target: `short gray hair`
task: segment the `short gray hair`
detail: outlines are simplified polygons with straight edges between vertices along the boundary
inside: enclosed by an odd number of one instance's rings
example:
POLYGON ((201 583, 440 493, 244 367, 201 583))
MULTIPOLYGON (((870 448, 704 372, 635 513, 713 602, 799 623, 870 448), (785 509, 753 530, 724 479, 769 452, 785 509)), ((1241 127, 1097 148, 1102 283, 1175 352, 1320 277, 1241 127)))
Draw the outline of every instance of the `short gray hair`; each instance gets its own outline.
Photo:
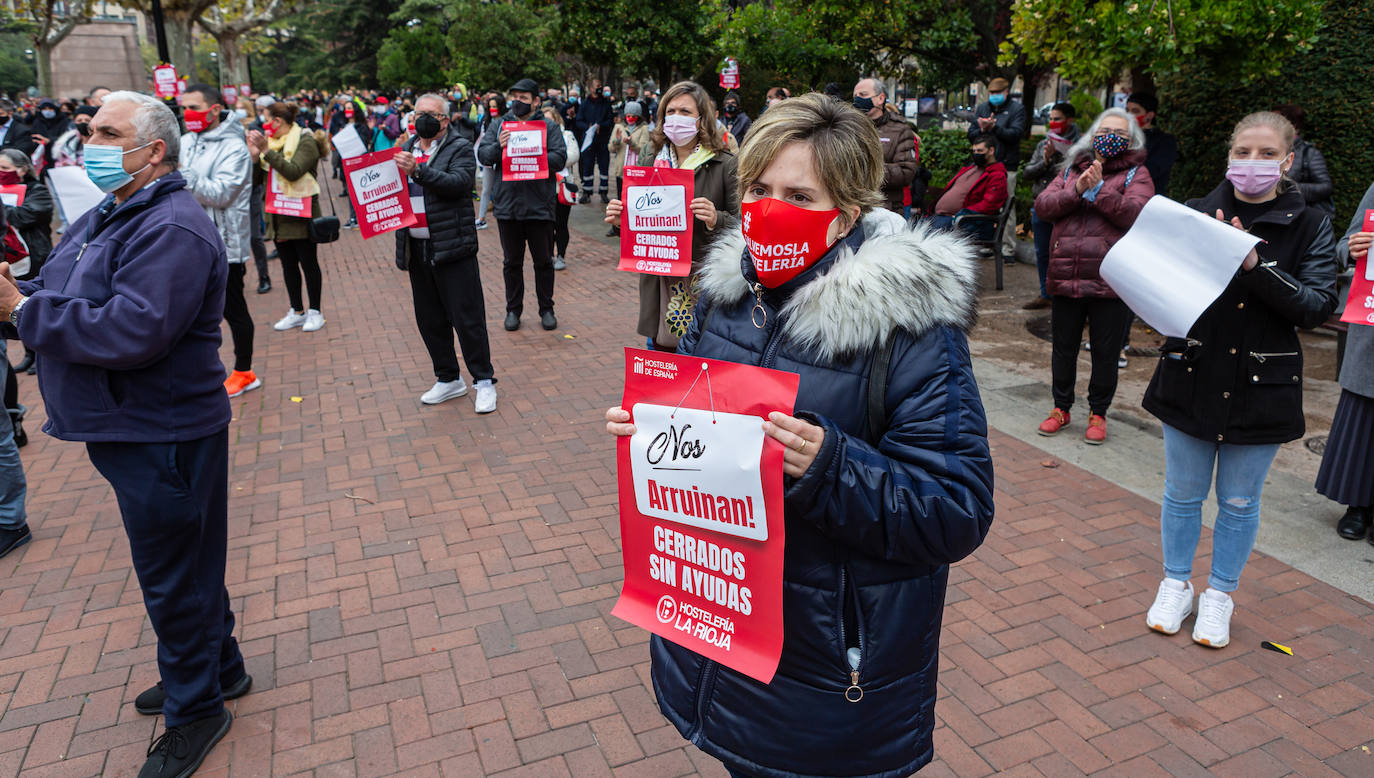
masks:
POLYGON ((157 140, 163 141, 167 150, 163 163, 176 168, 179 159, 180 126, 176 116, 164 103, 150 96, 130 91, 115 91, 103 98, 102 108, 113 103, 129 103, 135 105, 136 109, 131 121, 134 128, 137 143, 141 145, 157 140))
POLYGON ((886 84, 880 79, 876 77, 868 77, 861 80, 871 81, 873 85, 873 90, 875 95, 887 96, 887 91, 886 84))
POLYGON ((31 175, 34 171, 33 161, 23 152, 15 148, 8 148, 0 150, 0 154, 25 175, 31 175))
POLYGON ((442 111, 446 116, 451 113, 449 100, 440 94, 434 93, 425 93, 416 98, 415 103, 416 107, 422 99, 437 100, 442 106, 442 111))

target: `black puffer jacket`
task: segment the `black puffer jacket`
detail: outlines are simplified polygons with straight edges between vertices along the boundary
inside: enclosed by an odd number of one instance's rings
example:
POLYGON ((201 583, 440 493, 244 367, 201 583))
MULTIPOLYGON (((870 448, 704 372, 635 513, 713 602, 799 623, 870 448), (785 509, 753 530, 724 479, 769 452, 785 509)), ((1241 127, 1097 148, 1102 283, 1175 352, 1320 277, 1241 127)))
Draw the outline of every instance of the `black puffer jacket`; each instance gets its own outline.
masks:
MULTIPOLYGON (((423 189, 426 217, 430 234, 426 260, 434 265, 443 265, 477 257, 478 245, 473 198, 476 167, 472 144, 451 124, 437 151, 426 163, 418 165, 411 179, 423 189)), ((410 229, 396 231, 396 263, 402 270, 418 258, 410 256, 410 229)), ((404 145, 404 151, 412 152, 419 139, 412 138, 404 145)))
POLYGON ((37 276, 52 249, 51 228, 54 207, 54 203, 48 188, 30 175, 24 179, 26 190, 22 206, 4 206, 8 223, 14 225, 28 248, 31 261, 29 272, 18 280, 29 280, 37 276))
POLYGON ((753 270, 737 227, 724 235, 710 251, 701 279, 703 298, 680 352, 740 363, 761 365, 801 374, 796 413, 825 428, 825 438, 808 473, 785 482, 784 632, 780 667, 766 686, 658 637, 651 640, 652 680, 662 711, 687 739, 735 770, 758 776, 907 776, 931 760, 939 635, 949 564, 968 555, 982 542, 993 518, 993 472, 983 413, 964 332, 973 323, 977 273, 967 245, 951 234, 907 231, 900 216, 879 210, 817 264, 760 299, 769 316, 764 330, 751 324, 753 270), (865 398, 873 359, 888 336, 894 338, 885 394, 886 430, 868 429, 865 398), (857 684, 864 694, 856 704, 845 701, 852 680, 845 654, 851 645, 861 650, 857 684))
POLYGON ((494 167, 495 177, 492 186, 492 199, 495 216, 499 220, 554 221, 556 200, 555 177, 566 166, 567 150, 561 129, 536 109, 521 120, 508 111, 501 119, 491 121, 480 143, 478 154, 481 164, 494 167), (549 177, 541 180, 502 181, 502 157, 505 149, 498 140, 505 121, 541 121, 545 124, 545 145, 549 177))
POLYGON ((1294 149, 1294 161, 1287 176, 1297 183, 1307 204, 1317 208, 1331 217, 1336 216, 1333 200, 1334 185, 1322 152, 1300 137, 1295 140, 1294 149))
MULTIPOLYGON (((1168 338, 1144 399, 1143 407, 1165 423, 1198 439, 1235 444, 1274 444, 1299 439, 1305 431, 1302 403, 1303 357, 1296 328, 1314 328, 1328 319, 1336 304, 1335 242, 1330 221, 1323 212, 1306 205, 1300 191, 1291 187, 1273 200, 1270 208, 1246 227, 1263 241, 1256 248, 1261 263, 1253 271, 1238 271, 1222 294, 1194 324, 1187 339, 1168 338)), ((1226 181, 1206 197, 1186 204, 1209 215, 1221 210, 1228 220, 1237 214, 1233 186, 1226 181)))

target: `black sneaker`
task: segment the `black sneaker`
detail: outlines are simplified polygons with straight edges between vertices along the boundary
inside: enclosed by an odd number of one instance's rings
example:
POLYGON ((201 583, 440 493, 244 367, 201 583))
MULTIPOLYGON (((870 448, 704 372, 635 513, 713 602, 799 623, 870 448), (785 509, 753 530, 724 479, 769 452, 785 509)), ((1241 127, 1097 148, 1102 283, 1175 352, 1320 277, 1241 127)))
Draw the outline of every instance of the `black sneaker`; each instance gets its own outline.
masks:
POLYGON ((176 727, 169 728, 151 744, 147 753, 148 757, 139 774, 139 778, 189 778, 203 762, 211 750, 229 731, 232 721, 232 714, 225 708, 216 715, 176 727))
POLYGON ((556 329, 558 325, 556 317, 552 310, 549 310, 541 313, 541 325, 544 330, 552 330, 556 329))
MULTIPOLYGON (((154 686, 149 688, 137 696, 134 704, 137 712, 144 715, 161 715, 166 696, 165 690, 161 681, 154 686)), ((246 673, 240 680, 228 686, 222 688, 223 699, 227 701, 239 698, 248 693, 252 685, 252 677, 246 673)))
POLYGON ((30 541, 32 536, 30 531, 26 524, 14 529, 0 528, 0 557, 5 557, 8 553, 30 541))
POLYGON ((257 288, 257 294, 265 294, 271 291, 272 287, 270 279, 262 278, 257 288))

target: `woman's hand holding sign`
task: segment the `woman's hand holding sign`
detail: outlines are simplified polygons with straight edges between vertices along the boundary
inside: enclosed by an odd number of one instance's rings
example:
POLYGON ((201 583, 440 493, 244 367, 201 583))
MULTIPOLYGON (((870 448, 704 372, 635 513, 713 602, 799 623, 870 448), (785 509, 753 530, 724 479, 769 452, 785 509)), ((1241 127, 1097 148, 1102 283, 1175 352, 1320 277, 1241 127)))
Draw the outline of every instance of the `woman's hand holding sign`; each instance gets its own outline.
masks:
POLYGON ((606 215, 604 221, 608 223, 614 223, 618 224, 623 213, 624 205, 622 199, 612 199, 608 204, 606 208, 606 215))
MULTIPOLYGON (((1242 269, 1245 271, 1252 271, 1258 264, 1259 259, 1256 250, 1252 248, 1242 262, 1242 269)), ((1246 231, 1243 225, 1238 217, 1233 217, 1228 224, 1242 231, 1246 231)), ((1226 220, 1222 211, 1218 209, 1215 214, 1216 219, 1225 223, 1226 220)))
POLYGON ((1357 259, 1364 258, 1374 244, 1374 233, 1361 231, 1350 235, 1348 239, 1349 250, 1352 258, 1357 259))
POLYGON ((786 449, 784 456, 784 474, 794 478, 801 478, 814 462, 824 440, 825 434, 824 428, 795 417, 779 412, 772 412, 764 426, 765 434, 781 443, 786 449))
MULTIPOLYGON (((786 450, 784 454, 784 474, 791 477, 798 478, 805 474, 815 460, 825 438, 824 428, 781 412, 774 412, 769 414, 769 421, 764 423, 765 434, 781 443, 786 450)), ((631 414, 622 407, 612 407, 605 413, 607 432, 618 437, 634 435, 637 429, 631 421, 631 414)))
POLYGON ((714 230, 718 222, 718 213, 713 202, 709 199, 704 197, 694 197, 689 204, 690 209, 696 218, 704 223, 708 230, 714 230))

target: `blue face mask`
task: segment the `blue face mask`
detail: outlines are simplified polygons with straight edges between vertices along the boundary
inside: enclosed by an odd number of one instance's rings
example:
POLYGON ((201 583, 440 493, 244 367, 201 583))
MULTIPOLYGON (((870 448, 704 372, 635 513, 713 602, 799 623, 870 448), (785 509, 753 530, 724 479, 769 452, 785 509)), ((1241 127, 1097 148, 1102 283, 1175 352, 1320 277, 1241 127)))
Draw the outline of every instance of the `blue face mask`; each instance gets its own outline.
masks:
POLYGON ((994 106, 1000 106, 1006 101, 1006 95, 1001 93, 998 93, 989 95, 989 102, 994 106))
POLYGON ((141 146, 126 151, 117 146, 88 144, 84 147, 84 162, 87 176, 102 192, 109 193, 116 191, 133 180, 135 175, 148 167, 148 164, 131 174, 123 168, 123 156, 152 144, 146 143, 141 146))

